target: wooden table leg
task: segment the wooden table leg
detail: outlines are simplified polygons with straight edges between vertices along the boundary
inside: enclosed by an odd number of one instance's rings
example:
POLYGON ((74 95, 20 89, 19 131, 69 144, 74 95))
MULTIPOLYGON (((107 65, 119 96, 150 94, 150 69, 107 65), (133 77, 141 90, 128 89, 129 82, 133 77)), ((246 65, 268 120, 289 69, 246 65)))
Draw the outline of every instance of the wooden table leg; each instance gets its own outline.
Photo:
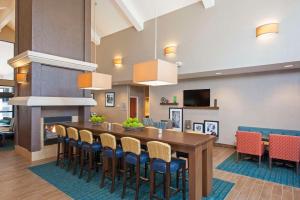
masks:
POLYGON ((189 153, 189 198, 187 199, 192 200, 197 200, 202 199, 202 188, 203 188, 202 184, 203 179, 202 178, 202 146, 199 146, 189 153))
POLYGON ((202 186, 203 196, 208 196, 210 193, 212 189, 213 168, 212 156, 213 146, 213 141, 211 141, 206 144, 206 149, 203 149, 202 154, 202 176, 202 181, 203 185, 202 186))

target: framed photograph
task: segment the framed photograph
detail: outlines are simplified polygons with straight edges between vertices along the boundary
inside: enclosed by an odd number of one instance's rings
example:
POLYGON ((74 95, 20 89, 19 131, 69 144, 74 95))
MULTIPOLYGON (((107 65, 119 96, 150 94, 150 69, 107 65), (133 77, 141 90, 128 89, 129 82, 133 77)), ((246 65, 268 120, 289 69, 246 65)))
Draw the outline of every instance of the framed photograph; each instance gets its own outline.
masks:
POLYGON ((183 131, 183 109, 181 108, 169 108, 169 118, 172 122, 173 131, 174 130, 181 132, 183 131))
POLYGON ((204 133, 206 134, 213 135, 217 137, 219 136, 219 121, 216 121, 204 120, 204 127, 205 131, 204 133))
POLYGON ((106 92, 105 95, 105 107, 114 107, 115 105, 115 92, 106 92))
POLYGON ((204 124, 202 123, 193 123, 193 131, 194 131, 198 133, 204 133, 204 124))

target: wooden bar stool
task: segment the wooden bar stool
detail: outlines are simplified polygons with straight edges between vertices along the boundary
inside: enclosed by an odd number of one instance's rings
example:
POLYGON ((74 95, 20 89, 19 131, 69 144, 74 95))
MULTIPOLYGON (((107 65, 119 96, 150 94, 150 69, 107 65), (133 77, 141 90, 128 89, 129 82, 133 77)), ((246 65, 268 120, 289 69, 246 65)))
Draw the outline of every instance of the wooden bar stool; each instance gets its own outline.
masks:
POLYGON ((67 151, 68 147, 69 139, 67 136, 65 127, 61 125, 55 125, 55 127, 56 133, 58 137, 57 152, 56 166, 58 166, 61 160, 62 161, 64 162, 61 165, 62 168, 64 165, 65 158, 67 157, 67 151), (62 148, 62 153, 61 150, 61 146, 62 148))
POLYGON ((88 160, 88 177, 87 182, 89 182, 91 178, 92 169, 94 168, 95 169, 96 167, 95 155, 99 154, 101 150, 101 145, 97 142, 93 140, 93 133, 87 130, 80 130, 79 132, 81 141, 82 143, 81 147, 80 160, 80 173, 79 178, 83 177, 82 176, 84 167, 87 160, 88 160))
MULTIPOLYGON (((182 188, 181 188, 183 199, 185 200, 186 192, 186 186, 185 175, 186 177, 185 161, 180 159, 171 158, 171 146, 168 144, 156 141, 152 141, 147 143, 148 151, 149 151, 150 163, 150 199, 154 198, 152 197, 158 198, 155 194, 155 173, 159 173, 164 174, 164 193, 165 199, 169 200, 171 195, 170 192, 171 186, 170 188, 171 180, 171 174, 180 171, 182 176, 182 188)), ((177 188, 176 188, 176 192, 177 192, 181 189, 177 188)), ((176 184, 178 188, 178 178, 176 184)))
POLYGON ((135 200, 138 200, 140 183, 140 166, 141 164, 145 166, 145 170, 147 167, 147 163, 149 159, 149 157, 148 153, 144 152, 141 151, 141 146, 140 141, 134 138, 128 137, 123 137, 122 139, 121 137, 121 142, 123 150, 123 164, 124 168, 123 179, 123 187, 122 198, 126 197, 125 196, 126 191, 127 171, 127 164, 129 164, 135 166, 136 178, 136 187, 135 200))
POLYGON ((80 160, 80 154, 82 143, 79 139, 79 137, 78 130, 72 127, 68 127, 70 128, 67 128, 67 132, 69 139, 69 144, 68 155, 69 161, 67 170, 69 171, 71 168, 72 166, 73 170, 73 175, 77 174, 76 173, 77 165, 78 160, 80 160), (75 149, 75 154, 74 152, 75 149))
POLYGON ((111 188, 110 192, 112 193, 114 192, 115 178, 116 173, 116 169, 118 165, 118 161, 123 157, 123 151, 121 147, 117 146, 115 136, 107 133, 105 133, 100 135, 101 142, 103 149, 103 165, 102 176, 100 186, 102 188, 104 187, 104 183, 106 175, 109 171, 109 168, 111 168, 111 175, 112 181, 111 188), (109 165, 108 162, 110 158, 111 160, 112 166, 107 166, 109 165))

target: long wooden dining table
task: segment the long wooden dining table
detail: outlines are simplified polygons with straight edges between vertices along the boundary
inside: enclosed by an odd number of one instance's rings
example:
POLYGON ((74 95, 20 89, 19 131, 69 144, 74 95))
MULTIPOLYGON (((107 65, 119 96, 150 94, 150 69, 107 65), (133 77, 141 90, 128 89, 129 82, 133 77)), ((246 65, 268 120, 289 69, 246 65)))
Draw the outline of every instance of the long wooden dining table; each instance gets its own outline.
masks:
POLYGON ((146 128, 138 131, 126 131, 123 127, 111 125, 110 131, 107 125, 94 125, 89 122, 72 122, 68 123, 60 123, 67 127, 73 127, 79 130, 87 129, 93 132, 94 136, 97 137, 102 133, 109 133, 114 135, 118 139, 126 136, 135 138, 140 140, 142 144, 146 144, 149 141, 159 141, 170 144, 173 151, 178 151, 188 153, 188 169, 189 174, 188 178, 189 186, 189 200, 197 200, 202 199, 203 196, 208 196, 212 190, 213 166, 212 159, 212 155, 213 145, 215 137, 209 135, 178 132, 164 130, 163 133, 159 133, 158 130, 146 128))

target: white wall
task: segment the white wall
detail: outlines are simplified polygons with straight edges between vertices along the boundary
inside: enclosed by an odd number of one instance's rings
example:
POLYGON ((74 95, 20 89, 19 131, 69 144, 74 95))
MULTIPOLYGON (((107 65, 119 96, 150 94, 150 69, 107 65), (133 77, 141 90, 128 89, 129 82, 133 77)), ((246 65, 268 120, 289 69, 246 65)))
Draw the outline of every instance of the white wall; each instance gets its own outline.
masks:
POLYGON ((234 144, 236 130, 239 125, 272 128, 300 130, 300 71, 288 71, 284 72, 280 72, 224 77, 196 80, 184 81, 175 86, 150 87, 150 116, 156 120, 168 119, 168 111, 169 107, 159 105, 161 96, 172 100, 172 96, 176 96, 181 107, 183 102, 182 95, 184 89, 211 89, 211 105, 213 105, 213 99, 218 99, 218 104, 221 110, 184 110, 184 120, 191 120, 194 122, 203 122, 203 120, 216 120, 220 122, 220 137, 218 142, 226 144, 234 144))
MULTIPOLYGON (((205 10, 200 2, 158 18, 158 57, 172 61, 182 61, 184 65, 179 71, 180 74, 184 74, 216 70, 265 65, 295 61, 300 61, 300 30, 299 26, 300 22, 300 0, 218 0, 215 7, 205 10), (280 22, 280 29, 279 34, 269 40, 263 40, 256 38, 255 33, 256 27, 266 22, 272 22, 275 21, 280 22), (165 58, 163 55, 163 48, 170 43, 178 43, 177 57, 173 58, 165 58)), ((154 24, 152 20, 145 23, 145 29, 138 33, 133 27, 106 37, 102 38, 101 43, 97 50, 97 62, 99 65, 99 71, 112 74, 114 82, 132 80, 132 64, 154 58, 154 24), (124 64, 122 68, 115 68, 112 63, 113 56, 122 55, 124 64)))

